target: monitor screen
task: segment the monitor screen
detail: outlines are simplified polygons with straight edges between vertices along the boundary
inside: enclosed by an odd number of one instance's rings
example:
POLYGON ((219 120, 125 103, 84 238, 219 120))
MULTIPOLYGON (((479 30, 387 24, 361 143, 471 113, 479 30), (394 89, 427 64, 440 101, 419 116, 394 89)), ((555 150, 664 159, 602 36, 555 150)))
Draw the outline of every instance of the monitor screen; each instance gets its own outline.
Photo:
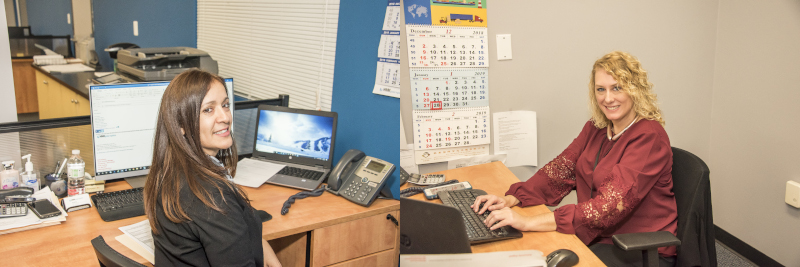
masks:
MULTIPOLYGON (((148 83, 113 84, 90 86, 91 120, 96 180, 105 180, 146 175, 149 171, 152 160, 155 129, 160 103, 164 92, 170 82, 154 82, 148 83)), ((232 101, 233 79, 225 79, 229 97, 232 101)))
POLYGON ((334 118, 326 116, 320 116, 270 110, 260 110, 256 142, 256 151, 264 153, 269 153, 314 159, 327 161, 330 155, 334 118))

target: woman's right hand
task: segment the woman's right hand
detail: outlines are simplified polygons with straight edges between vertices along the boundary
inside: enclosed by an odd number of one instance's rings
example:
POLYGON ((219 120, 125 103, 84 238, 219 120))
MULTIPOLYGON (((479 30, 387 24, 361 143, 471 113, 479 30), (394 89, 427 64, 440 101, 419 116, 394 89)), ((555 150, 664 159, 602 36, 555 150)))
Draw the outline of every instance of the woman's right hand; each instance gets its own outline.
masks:
POLYGON ((481 214, 487 211, 499 210, 506 207, 511 207, 516 205, 521 202, 517 198, 512 195, 501 197, 494 195, 482 195, 477 197, 475 201, 470 207, 477 213, 481 214), (481 203, 484 203, 483 207, 480 206, 481 203))

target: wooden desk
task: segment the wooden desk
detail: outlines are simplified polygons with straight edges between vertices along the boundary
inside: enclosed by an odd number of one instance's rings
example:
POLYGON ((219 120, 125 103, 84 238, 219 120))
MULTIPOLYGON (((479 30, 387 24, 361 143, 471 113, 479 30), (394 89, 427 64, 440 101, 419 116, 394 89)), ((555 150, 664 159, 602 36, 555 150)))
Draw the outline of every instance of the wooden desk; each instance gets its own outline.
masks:
MULTIPOLYGON (((540 251, 546 255, 558 249, 569 249, 578 254, 580 261, 577 266, 605 266, 575 235, 565 234, 554 232, 523 232, 523 238, 485 243, 471 246, 473 253, 521 250, 528 250, 532 249, 540 251)), ((513 173, 501 162, 495 162, 480 165, 449 170, 435 173, 444 174, 448 180, 455 179, 470 182, 473 188, 483 190, 490 194, 501 196, 507 191, 510 185, 519 181, 513 173)), ((543 213, 550 212, 544 205, 523 208, 515 207, 511 208, 522 215, 530 216, 543 213)), ((418 194, 410 198, 421 200, 425 200, 424 194, 418 194)), ((441 200, 432 200, 441 204, 441 200)))
MULTIPOLYGON (((399 201, 377 199, 368 209, 342 198, 326 193, 321 196, 297 200, 287 215, 280 215, 280 209, 287 198, 300 191, 293 189, 265 184, 256 189, 244 187, 255 209, 265 210, 273 216, 272 220, 263 223, 263 237, 268 240, 284 266, 305 266, 306 248, 310 249, 310 266, 397 266, 399 251, 399 228, 385 217, 390 214, 399 219, 399 201)), ((101 235, 110 246, 122 254, 148 266, 149 262, 117 241, 115 237, 122 234, 119 227, 137 223, 147 218, 142 216, 104 223, 94 207, 69 213, 66 221, 59 225, 8 234, 0 236, 2 263, 11 263, 15 266, 100 266, 89 240, 101 235)), ((119 181, 106 184, 106 191, 116 191, 131 188, 125 181, 119 181)))

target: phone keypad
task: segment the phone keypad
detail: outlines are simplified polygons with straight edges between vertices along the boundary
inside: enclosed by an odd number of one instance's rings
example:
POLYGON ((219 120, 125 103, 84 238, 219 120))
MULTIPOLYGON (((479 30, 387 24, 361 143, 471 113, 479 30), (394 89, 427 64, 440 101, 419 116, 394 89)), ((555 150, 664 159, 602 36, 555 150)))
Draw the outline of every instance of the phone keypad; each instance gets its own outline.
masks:
POLYGON ((345 185, 346 186, 344 190, 341 194, 347 198, 352 200, 356 202, 365 204, 370 199, 366 199, 372 195, 371 193, 375 190, 376 186, 373 186, 368 183, 369 179, 363 177, 361 181, 353 179, 350 183, 345 185))

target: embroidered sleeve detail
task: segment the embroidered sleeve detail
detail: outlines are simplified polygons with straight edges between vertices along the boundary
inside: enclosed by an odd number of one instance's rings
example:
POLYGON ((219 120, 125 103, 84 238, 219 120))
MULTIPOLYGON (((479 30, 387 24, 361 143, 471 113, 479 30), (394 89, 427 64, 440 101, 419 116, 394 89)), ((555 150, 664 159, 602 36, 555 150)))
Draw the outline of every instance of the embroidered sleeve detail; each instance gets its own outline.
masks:
POLYGON ((579 218, 580 222, 593 233, 593 237, 599 234, 604 230, 615 225, 624 219, 636 206, 640 200, 634 190, 635 184, 626 184, 612 172, 603 182, 598 190, 598 195, 588 201, 578 204, 576 214, 579 218))
POLYGON ((576 162, 578 155, 569 151, 564 151, 553 160, 544 166, 540 171, 545 176, 547 177, 547 184, 559 197, 559 199, 564 197, 571 191, 574 186, 576 178, 575 172, 576 162))

